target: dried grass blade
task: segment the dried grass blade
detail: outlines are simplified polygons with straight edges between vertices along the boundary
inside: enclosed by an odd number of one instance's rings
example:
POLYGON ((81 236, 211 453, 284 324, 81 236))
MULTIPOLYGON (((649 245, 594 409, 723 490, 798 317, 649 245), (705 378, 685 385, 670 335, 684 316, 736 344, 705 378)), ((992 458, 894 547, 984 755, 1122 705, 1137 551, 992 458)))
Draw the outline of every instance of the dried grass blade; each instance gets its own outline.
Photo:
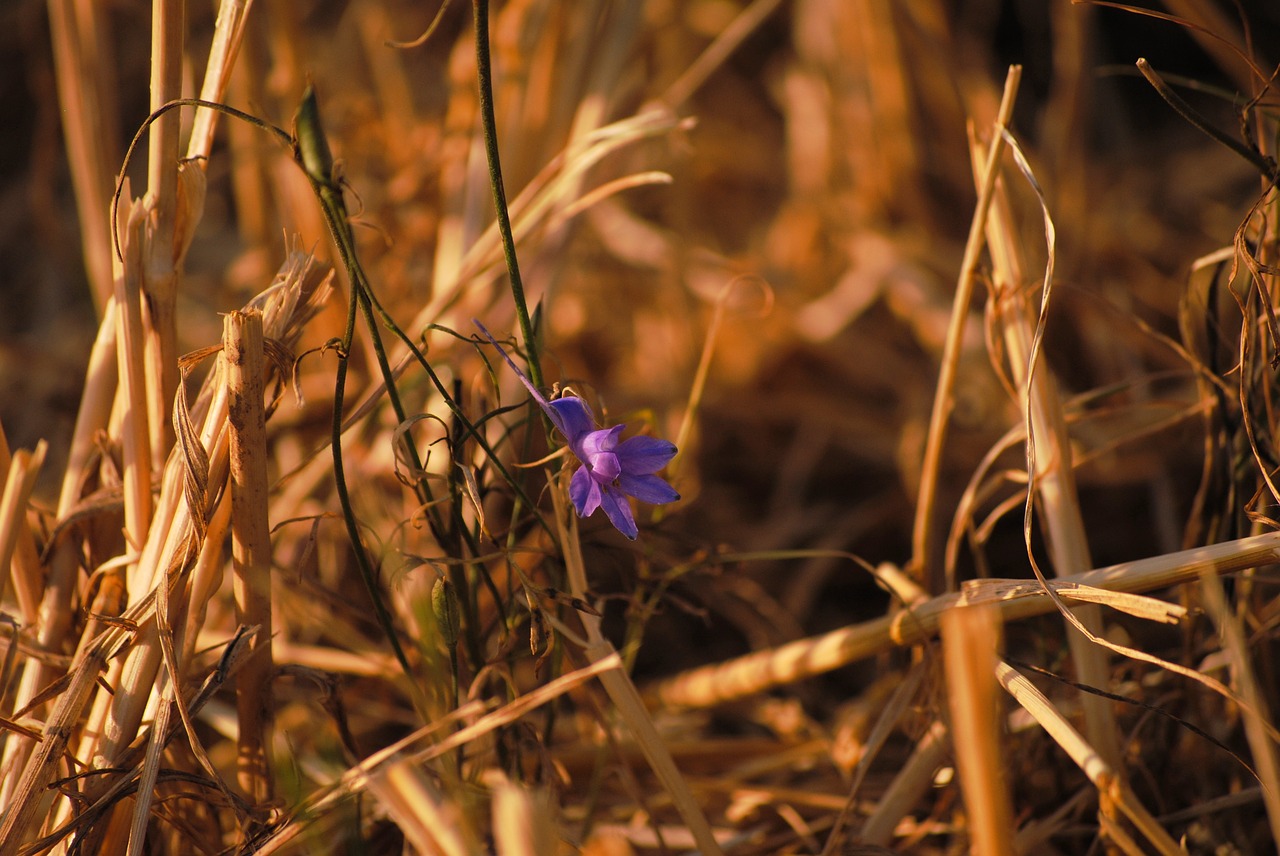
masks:
POLYGON ((1100 802, 1103 808, 1100 814, 1101 822, 1107 824, 1111 805, 1118 808, 1144 835, 1160 854, 1181 854, 1185 853, 1146 809, 1123 781, 1093 747, 1031 682, 1005 662, 996 665, 996 676, 1000 683, 1029 714, 1037 721, 1098 789, 1100 802))
POLYGON ((874 760, 913 700, 926 674, 926 668, 921 664, 917 664, 899 686, 895 689, 891 698, 884 706, 874 727, 866 739, 864 752, 854 771, 847 798, 836 820, 827 842, 820 856, 832 856, 844 842, 845 830, 856 804, 856 798, 874 760))
POLYGON ((70 682, 58 701, 44 728, 43 737, 31 759, 27 763, 0 825, 0 856, 15 856, 30 831, 40 807, 45 787, 51 779, 100 674, 132 637, 132 627, 154 618, 154 593, 129 609, 124 617, 130 623, 112 626, 90 644, 73 669, 70 682))
POLYGON ((513 783, 497 770, 485 778, 493 791, 493 829, 498 856, 537 856, 555 852, 560 835, 556 825, 554 807, 545 790, 532 790, 513 783))
POLYGON ((937 769, 944 763, 951 746, 947 726, 940 720, 935 720, 917 743, 915 750, 887 787, 875 809, 856 835, 855 840, 868 845, 884 847, 889 845, 900 820, 915 807, 932 786, 937 769))
MULTIPOLYGON (((623 668, 622 659, 615 653, 609 657, 557 678, 501 707, 486 714, 425 749, 413 750, 415 744, 440 731, 450 728, 485 708, 481 702, 471 702, 443 717, 420 728, 416 732, 373 754, 345 772, 337 782, 316 792, 311 800, 297 809, 298 816, 303 818, 321 815, 339 801, 365 789, 369 778, 386 765, 406 757, 413 763, 421 764, 447 754, 472 741, 525 716, 539 707, 606 672, 623 668)), ((303 823, 289 823, 261 844, 257 856, 268 856, 279 851, 304 830, 303 823)))
POLYGON ((661 96, 661 101, 673 109, 677 108, 690 98, 713 72, 722 65, 750 34, 756 30, 780 6, 781 0, 756 0, 737 14, 702 53, 661 96))
POLYGON ((175 694, 169 670, 160 672, 158 680, 159 702, 141 769, 138 776, 135 798, 132 804, 132 816, 130 824, 126 856, 142 856, 146 850, 146 835, 155 796, 155 789, 161 761, 170 731, 171 712, 175 694))
MULTIPOLYGON (((175 390, 174 418, 183 442, 168 456, 159 500, 145 546, 129 580, 129 598, 164 590, 166 598, 169 588, 184 579, 198 557, 207 524, 209 487, 225 483, 227 468, 227 399, 225 387, 207 380, 194 409, 204 413, 204 423, 199 433, 191 423, 184 385, 175 390)), ((141 627, 124 661, 116 696, 100 722, 96 706, 85 735, 102 735, 101 746, 81 746, 82 753, 100 755, 110 764, 117 761, 136 737, 145 710, 154 693, 157 672, 165 656, 161 628, 167 628, 167 601, 164 610, 166 622, 154 623, 141 627)), ((176 657, 170 657, 169 670, 177 671, 176 657)))
MULTIPOLYGON (((1032 550, 1033 507, 1038 496, 1055 577, 1078 574, 1093 566, 1075 484, 1071 445, 1057 382, 1040 358, 1052 292, 1056 252, 1056 230, 1041 189, 1015 138, 1003 129, 1013 159, 1034 191, 1042 214, 1046 255, 1038 312, 1033 313, 1026 299, 1026 270, 1009 200, 998 177, 986 226, 997 292, 994 308, 1009 356, 1010 370, 1022 401, 1028 479, 1035 492, 1028 492, 1024 506, 1024 538, 1028 559, 1039 582, 1048 585, 1032 550)), ((1102 633, 1102 614, 1096 605, 1076 607, 1069 623, 1083 625, 1089 632, 1083 635, 1067 628, 1068 643, 1082 682, 1102 688, 1110 683, 1110 670, 1105 651, 1089 639, 1102 633)), ((1122 757, 1114 711, 1108 700, 1087 694, 1081 698, 1090 739, 1111 765, 1118 765, 1122 757)), ((984 185, 977 145, 970 145, 976 184, 984 185)), ((1061 605, 1051 588, 1050 596, 1061 605)))
MULTIPOLYGON (((576 140, 554 158, 511 200, 509 208, 515 242, 518 246, 529 234, 542 227, 578 197, 577 189, 590 169, 611 154, 631 144, 689 126, 688 120, 680 120, 664 110, 650 110, 597 129, 576 140)), ((443 249, 437 253, 434 280, 438 285, 431 300, 405 329, 422 331, 439 321, 460 298, 462 293, 496 274, 501 261, 501 242, 496 223, 491 225, 467 244, 450 234, 441 238, 457 245, 461 256, 455 256, 443 249)), ((462 226, 450 222, 459 215, 448 212, 440 230, 447 232, 462 230, 462 226)), ((396 358, 394 373, 397 377, 408 364, 410 356, 402 355, 396 358)), ((372 397, 382 395, 381 390, 375 388, 372 397)))
MULTIPOLYGON (((216 668, 205 678, 196 694, 189 702, 177 700, 176 709, 186 718, 199 712, 230 677, 237 673, 247 654, 250 642, 257 629, 241 627, 229 642, 216 668)), ((36 852, 66 837, 96 808, 113 806, 126 791, 133 790, 135 779, 141 776, 143 762, 134 762, 141 750, 141 744, 135 744, 122 759, 122 766, 131 768, 127 774, 115 776, 110 784, 96 799, 93 809, 87 810, 65 825, 29 845, 23 853, 36 852)), ((215 775, 214 780, 219 784, 229 804, 243 816, 248 812, 242 801, 229 792, 215 775)), ((171 726, 166 733, 165 742, 172 738, 175 728, 171 726)), ((199 743, 192 745, 199 750, 199 743)))
POLYGON ((428 777, 409 759, 401 759, 390 764, 368 778, 367 787, 419 853, 446 856, 467 856, 479 852, 477 848, 468 846, 463 836, 464 818, 458 806, 446 799, 428 777))

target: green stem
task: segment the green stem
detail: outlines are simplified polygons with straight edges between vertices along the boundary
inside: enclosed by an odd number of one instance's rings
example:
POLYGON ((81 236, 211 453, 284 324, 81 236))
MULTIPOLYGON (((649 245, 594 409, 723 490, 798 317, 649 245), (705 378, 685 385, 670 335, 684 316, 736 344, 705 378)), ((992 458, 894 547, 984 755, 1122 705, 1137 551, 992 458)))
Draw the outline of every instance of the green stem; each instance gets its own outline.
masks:
POLYGON ((519 269, 502 176, 497 139, 492 90, 492 78, 489 39, 488 0, 473 0, 480 111, 484 141, 497 219, 515 307, 526 349, 530 379, 536 388, 544 388, 534 328, 528 308, 519 269))
POLYGON ((358 568, 374 609, 375 617, 391 645, 395 656, 406 676, 412 680, 413 672, 400 642, 393 618, 384 600, 373 566, 363 545, 346 481, 341 441, 346 382, 351 349, 354 339, 357 312, 364 286, 363 272, 359 270, 339 188, 332 180, 333 161, 320 123, 314 91, 308 87, 297 116, 296 156, 322 204, 328 226, 348 273, 351 288, 346 326, 340 343, 339 360, 335 378, 331 441, 336 489, 358 568))
POLYGON ((341 440, 346 379, 351 344, 353 340, 356 315, 356 301, 353 293, 349 306, 346 330, 340 345, 339 360, 335 378, 331 444, 336 488, 343 516, 361 577, 374 608, 375 616, 392 646, 396 658, 407 677, 413 677, 411 667, 400 643, 392 617, 386 606, 376 580, 376 575, 363 545, 346 481, 341 440))

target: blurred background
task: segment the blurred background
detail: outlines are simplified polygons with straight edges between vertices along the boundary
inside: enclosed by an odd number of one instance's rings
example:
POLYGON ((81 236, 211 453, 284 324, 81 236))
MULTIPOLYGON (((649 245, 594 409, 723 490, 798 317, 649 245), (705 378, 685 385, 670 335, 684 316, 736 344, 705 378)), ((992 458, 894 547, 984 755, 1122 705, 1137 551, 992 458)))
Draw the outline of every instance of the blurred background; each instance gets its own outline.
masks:
MULTIPOLYGON (((1249 166, 1180 120, 1134 71, 1135 59, 1227 94, 1187 93, 1226 132, 1236 135, 1248 70, 1224 44, 1251 38, 1263 69, 1280 20, 1272 4, 1169 3, 1151 8, 1189 16, 1215 36, 1123 10, 1056 2, 893 3, 882 0, 745 3, 716 0, 567 4, 528 1, 497 4, 493 32, 499 128, 509 196, 515 197, 559 152, 590 130, 657 104, 695 123, 650 135, 603 158, 589 173, 593 185, 642 171, 666 171, 672 181, 618 192, 523 247, 530 294, 544 301, 545 336, 562 378, 588 382, 618 416, 645 406, 674 433, 717 299, 732 284, 701 410, 694 465, 683 472, 688 503, 666 526, 690 547, 722 543, 756 551, 809 545, 857 552, 873 560, 904 561, 923 441, 955 278, 974 200, 965 121, 987 133, 1009 63, 1026 69, 1012 128, 1031 160, 1058 230, 1058 291, 1047 356, 1073 395, 1186 367, 1139 324, 1177 338, 1177 310, 1194 260, 1228 244, 1259 188, 1249 166)), ((358 1, 263 4, 254 9, 228 101, 287 129, 306 78, 315 80, 332 144, 359 210, 363 256, 383 297, 405 321, 425 307, 490 215, 474 134, 474 69, 468 4, 452 3, 427 44, 405 50, 386 45, 421 35, 436 12, 434 4, 358 1)), ((0 9, 0 38, 9 73, 0 78, 0 204, 4 310, 0 317, 0 416, 15 448, 47 436, 58 473, 96 320, 84 221, 65 154, 46 3, 17 0, 0 9)), ((263 286, 290 231, 326 253, 319 219, 273 141, 238 122, 224 122, 209 169, 210 193, 179 296, 184 351, 213 342, 224 312, 263 286)), ((1081 474, 1098 562, 1150 554, 1178 544, 1200 468, 1195 422, 1121 448, 1081 474)), ((147 110, 148 4, 119 0, 94 6, 105 55, 95 91, 106 131, 99 156, 111 176, 147 110)), ((976 301, 943 486, 945 516, 986 450, 1017 418, 982 345, 981 306, 976 301)), ((810 567, 778 595, 802 625, 825 603, 848 621, 849 599, 820 596, 834 581, 831 568, 810 567)), ((1109 414, 1080 429, 1120 436, 1132 395, 1175 396, 1190 389, 1186 374, 1108 399, 1109 414)), ((215 17, 210 3, 189 6, 189 79, 199 80, 215 17)), ((1023 206, 1030 255, 1044 257, 1038 210, 1023 206)))

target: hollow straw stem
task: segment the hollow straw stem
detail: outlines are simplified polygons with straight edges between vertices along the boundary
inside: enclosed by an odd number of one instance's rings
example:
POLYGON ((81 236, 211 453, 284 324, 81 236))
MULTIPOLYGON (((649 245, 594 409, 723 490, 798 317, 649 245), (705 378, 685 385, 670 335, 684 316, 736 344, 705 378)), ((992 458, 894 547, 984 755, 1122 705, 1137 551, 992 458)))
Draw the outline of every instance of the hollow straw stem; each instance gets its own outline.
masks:
MULTIPOLYGON (((175 237, 178 202, 179 114, 171 113, 156 120, 150 131, 148 155, 148 188, 145 203, 148 214, 145 241, 143 279, 149 328, 146 343, 146 363, 152 469, 161 468, 174 439, 168 410, 178 383, 176 313, 177 275, 175 237)), ((182 62, 185 22, 185 0, 152 0, 151 81, 150 106, 153 112, 181 95, 182 62)))
MULTIPOLYGON (((1037 582, 1007 581, 1014 589, 984 587, 981 595, 954 593, 939 596, 898 613, 678 674, 646 688, 645 695, 651 705, 698 707, 713 706, 827 672, 891 648, 916 644, 932 637, 937 632, 941 614, 956 605, 986 599, 997 602, 1005 621, 1051 612, 1058 608, 1037 582)), ((1280 558, 1280 532, 1275 532, 1106 567, 1051 582, 1055 586, 1078 584, 1116 592, 1144 592, 1191 581, 1203 573, 1225 574, 1275 562, 1280 558)))
POLYGON ((146 366, 146 331, 143 318, 143 253, 144 207, 135 203, 129 203, 123 258, 118 268, 114 284, 116 303, 120 310, 116 315, 118 325, 116 357, 119 382, 117 389, 118 406, 123 415, 120 440, 124 467, 123 479, 124 485, 125 531, 128 552, 136 551, 146 539, 153 512, 152 490, 152 452, 146 366))
POLYGON ((258 310, 234 311, 224 317, 223 353, 229 397, 228 415, 232 521, 232 552, 237 623, 260 628, 252 644, 252 654, 245 663, 237 682, 238 748, 238 778, 240 786, 253 801, 260 804, 272 798, 270 743, 271 682, 274 669, 272 650, 271 544, 268 517, 268 488, 264 396, 265 367, 262 316, 258 310))
MULTIPOLYGON (((248 14, 253 0, 221 0, 215 25, 215 32, 200 93, 200 99, 209 102, 218 102, 223 100, 242 41, 248 14)), ((199 107, 195 112, 186 155, 188 159, 207 159, 212 148, 213 138, 217 123, 219 111, 199 107)))
POLYGON ((1007 785, 1002 769, 1000 746, 1002 732, 994 670, 1000 635, 999 611, 990 603, 950 609, 941 616, 941 630, 952 739, 970 834, 970 852, 984 856, 1012 856, 1014 827, 1007 785))

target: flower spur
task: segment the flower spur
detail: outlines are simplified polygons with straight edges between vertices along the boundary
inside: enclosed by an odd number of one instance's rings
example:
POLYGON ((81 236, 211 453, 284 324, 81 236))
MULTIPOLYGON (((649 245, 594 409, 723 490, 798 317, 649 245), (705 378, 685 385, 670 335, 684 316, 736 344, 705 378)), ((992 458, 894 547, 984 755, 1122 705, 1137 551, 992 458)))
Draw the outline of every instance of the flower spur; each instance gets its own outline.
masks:
POLYGON ((598 430, 588 405, 579 397, 572 395, 548 401, 517 366, 497 341, 479 321, 473 321, 504 359, 565 439, 570 449, 583 465, 573 473, 568 494, 580 517, 589 517, 598 509, 603 509, 610 522, 629 539, 635 540, 639 532, 627 497, 653 504, 665 504, 679 499, 679 494, 657 474, 677 452, 676 446, 668 441, 646 436, 635 436, 619 442, 625 424, 598 430))

